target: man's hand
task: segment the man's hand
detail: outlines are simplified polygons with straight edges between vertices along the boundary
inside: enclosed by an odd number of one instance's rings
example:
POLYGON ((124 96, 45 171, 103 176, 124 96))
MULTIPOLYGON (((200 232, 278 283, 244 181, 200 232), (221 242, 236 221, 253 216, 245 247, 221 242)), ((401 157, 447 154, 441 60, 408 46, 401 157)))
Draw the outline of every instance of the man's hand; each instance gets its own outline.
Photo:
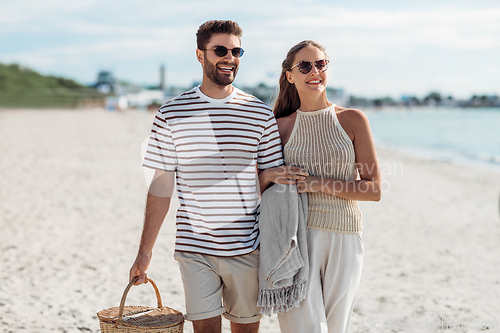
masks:
POLYGON ((135 285, 143 284, 148 282, 146 271, 150 263, 151 259, 151 254, 139 253, 136 258, 135 262, 130 270, 129 277, 129 282, 130 282, 135 278, 133 277, 139 276, 139 278, 135 285))

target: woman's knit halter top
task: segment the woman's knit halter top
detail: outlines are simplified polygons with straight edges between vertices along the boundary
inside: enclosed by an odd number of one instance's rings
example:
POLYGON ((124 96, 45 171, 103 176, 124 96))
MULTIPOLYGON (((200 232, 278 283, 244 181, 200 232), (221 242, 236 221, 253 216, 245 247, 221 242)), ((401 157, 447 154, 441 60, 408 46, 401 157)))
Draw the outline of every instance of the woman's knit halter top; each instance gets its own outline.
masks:
MULTIPOLYGON (((309 112, 303 112, 298 110, 293 130, 284 148, 284 156, 285 164, 298 166, 308 171, 311 176, 318 176, 349 181, 356 180, 358 175, 355 163, 355 154, 353 144, 349 137, 340 124, 335 113, 335 104, 325 109, 309 112)), ((308 192, 308 216, 307 227, 339 233, 350 234, 358 234, 362 233, 361 213, 357 200, 349 200, 333 196, 320 192, 308 192)))

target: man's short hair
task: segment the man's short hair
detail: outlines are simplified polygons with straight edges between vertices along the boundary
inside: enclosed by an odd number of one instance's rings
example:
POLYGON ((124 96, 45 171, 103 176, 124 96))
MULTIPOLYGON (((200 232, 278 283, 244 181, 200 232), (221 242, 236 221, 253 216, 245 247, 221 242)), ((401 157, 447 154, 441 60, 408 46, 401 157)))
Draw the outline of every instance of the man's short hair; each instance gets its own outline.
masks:
POLYGON ((224 21, 220 20, 211 20, 202 24, 199 28, 196 34, 197 38, 197 48, 201 50, 205 49, 210 40, 214 34, 224 33, 225 34, 235 35, 237 37, 241 40, 242 30, 239 25, 235 22, 228 20, 224 21))

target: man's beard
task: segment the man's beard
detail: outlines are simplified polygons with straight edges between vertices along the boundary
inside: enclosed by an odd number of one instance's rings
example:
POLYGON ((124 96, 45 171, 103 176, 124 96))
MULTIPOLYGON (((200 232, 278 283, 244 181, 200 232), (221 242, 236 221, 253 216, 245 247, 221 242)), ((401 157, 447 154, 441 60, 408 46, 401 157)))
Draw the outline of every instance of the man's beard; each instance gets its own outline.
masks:
POLYGON ((236 64, 232 63, 219 63, 222 65, 228 65, 234 67, 233 75, 224 75, 219 73, 217 69, 217 64, 215 65, 208 61, 205 56, 204 62, 204 66, 205 72, 207 76, 211 81, 220 86, 224 87, 230 84, 234 81, 238 69, 236 64))

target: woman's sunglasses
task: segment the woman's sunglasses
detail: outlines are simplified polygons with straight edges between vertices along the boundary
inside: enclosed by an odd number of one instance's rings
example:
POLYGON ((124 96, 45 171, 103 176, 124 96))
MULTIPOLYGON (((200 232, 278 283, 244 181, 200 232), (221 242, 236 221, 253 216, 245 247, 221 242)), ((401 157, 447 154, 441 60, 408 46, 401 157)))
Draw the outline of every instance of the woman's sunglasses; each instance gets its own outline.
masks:
MULTIPOLYGON (((290 68, 290 72, 294 67, 298 67, 299 71, 303 74, 307 74, 312 70, 313 64, 312 62, 308 61, 300 61, 300 62, 294 65, 290 68)), ((317 68, 318 72, 322 72, 328 69, 329 60, 325 59, 321 59, 314 62, 314 66, 317 68)))
POLYGON ((204 51, 211 50, 213 50, 215 54, 219 57, 225 57, 227 54, 230 50, 234 58, 239 58, 244 54, 244 50, 240 47, 232 48, 234 49, 229 49, 223 46, 216 46, 212 49, 200 49, 204 51))

